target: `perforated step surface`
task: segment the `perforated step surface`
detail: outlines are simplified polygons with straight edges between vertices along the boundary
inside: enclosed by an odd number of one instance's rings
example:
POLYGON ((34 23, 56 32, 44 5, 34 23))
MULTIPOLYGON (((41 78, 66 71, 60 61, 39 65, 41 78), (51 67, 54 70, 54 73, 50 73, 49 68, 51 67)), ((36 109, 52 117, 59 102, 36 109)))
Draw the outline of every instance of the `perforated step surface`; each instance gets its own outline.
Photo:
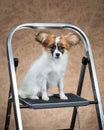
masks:
POLYGON ((21 98, 19 99, 21 104, 25 106, 24 107, 26 106, 26 108, 42 109, 49 108, 55 108, 66 107, 85 106, 90 104, 90 101, 87 100, 77 95, 70 93, 65 95, 68 97, 68 100, 62 100, 60 99, 58 94, 53 95, 55 96, 50 97, 50 100, 48 101, 44 101, 41 99, 38 100, 24 99, 21 98))

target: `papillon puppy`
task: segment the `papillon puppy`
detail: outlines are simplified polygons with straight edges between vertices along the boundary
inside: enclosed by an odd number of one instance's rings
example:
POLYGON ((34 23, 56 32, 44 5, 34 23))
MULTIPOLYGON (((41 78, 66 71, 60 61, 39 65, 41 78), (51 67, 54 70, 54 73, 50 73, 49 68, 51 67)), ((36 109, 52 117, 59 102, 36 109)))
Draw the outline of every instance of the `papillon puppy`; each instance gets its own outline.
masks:
POLYGON ((43 100, 48 101, 49 99, 48 89, 53 86, 56 85, 58 86, 59 94, 60 99, 67 100, 67 96, 64 93, 64 77, 66 72, 68 60, 68 51, 70 50, 71 46, 73 46, 79 43, 80 39, 78 35, 76 33, 72 32, 71 32, 64 36, 56 36, 47 32, 39 32, 41 33, 37 34, 35 39, 43 46, 44 50, 42 54, 31 66, 29 70, 25 76, 21 84, 21 86, 19 90, 19 95, 21 98, 38 99, 39 99, 40 96, 42 99, 43 100))

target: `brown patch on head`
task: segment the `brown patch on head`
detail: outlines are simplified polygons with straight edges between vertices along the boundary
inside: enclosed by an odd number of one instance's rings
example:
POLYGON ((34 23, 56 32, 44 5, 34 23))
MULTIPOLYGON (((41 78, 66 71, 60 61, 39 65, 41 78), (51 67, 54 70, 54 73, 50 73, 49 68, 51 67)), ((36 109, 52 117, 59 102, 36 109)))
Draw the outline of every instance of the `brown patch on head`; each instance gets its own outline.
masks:
POLYGON ((35 39, 39 42, 45 47, 46 47, 50 46, 53 42, 54 44, 55 38, 55 36, 47 32, 41 32, 37 34, 35 39))
POLYGON ((77 45, 80 41, 80 37, 75 33, 73 32, 69 32, 71 33, 67 33, 69 34, 65 36, 65 38, 70 45, 71 46, 77 45))
POLYGON ((62 46, 64 49, 65 50, 69 51, 70 46, 69 45, 67 41, 63 35, 61 38, 60 36, 60 42, 59 40, 58 46, 62 46))
POLYGON ((69 33, 65 36, 63 36, 59 37, 58 43, 57 44, 56 41, 56 36, 51 34, 47 32, 40 32, 40 33, 36 35, 36 40, 41 43, 41 44, 46 50, 50 52, 51 50, 51 53, 54 48, 55 50, 56 43, 57 45, 57 46, 60 52, 64 53, 65 49, 66 51, 70 51, 68 50, 72 47, 70 46, 74 46, 80 42, 80 38, 76 33, 72 32, 69 33))

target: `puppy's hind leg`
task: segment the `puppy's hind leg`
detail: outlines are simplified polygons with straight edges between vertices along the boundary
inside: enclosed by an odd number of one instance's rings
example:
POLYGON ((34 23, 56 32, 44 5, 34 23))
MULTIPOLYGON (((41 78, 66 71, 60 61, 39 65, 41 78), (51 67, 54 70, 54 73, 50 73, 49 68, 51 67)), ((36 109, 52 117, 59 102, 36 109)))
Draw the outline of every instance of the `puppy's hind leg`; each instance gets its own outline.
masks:
POLYGON ((38 101, 39 97, 35 95, 31 95, 30 97, 29 95, 29 99, 37 99, 38 101))
POLYGON ((39 99, 39 98, 40 89, 37 85, 33 87, 31 95, 29 95, 29 98, 32 99, 39 99))
POLYGON ((19 97, 24 99, 27 98, 27 93, 23 91, 20 89, 19 89, 18 93, 19 97))

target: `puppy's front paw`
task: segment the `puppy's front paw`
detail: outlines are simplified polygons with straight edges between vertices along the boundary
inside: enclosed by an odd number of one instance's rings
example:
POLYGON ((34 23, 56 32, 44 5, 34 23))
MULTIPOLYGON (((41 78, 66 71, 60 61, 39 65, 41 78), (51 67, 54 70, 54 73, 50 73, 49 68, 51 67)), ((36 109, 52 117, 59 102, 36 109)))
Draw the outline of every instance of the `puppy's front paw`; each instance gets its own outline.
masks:
POLYGON ((47 96, 42 96, 42 100, 48 101, 49 99, 49 97, 47 96))
POLYGON ((60 94, 60 99, 65 100, 69 99, 68 98, 65 94, 60 94))

